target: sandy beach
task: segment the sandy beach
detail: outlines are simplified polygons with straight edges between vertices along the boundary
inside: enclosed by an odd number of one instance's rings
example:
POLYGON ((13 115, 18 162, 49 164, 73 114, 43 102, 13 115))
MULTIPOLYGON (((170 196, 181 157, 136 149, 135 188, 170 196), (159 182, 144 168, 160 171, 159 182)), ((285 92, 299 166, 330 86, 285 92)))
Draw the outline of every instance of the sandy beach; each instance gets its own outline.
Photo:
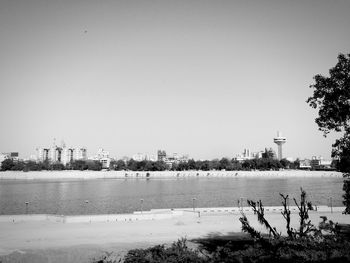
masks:
POLYGON ((316 171, 294 170, 268 171, 164 171, 160 172, 144 171, 70 171, 66 170, 64 171, 32 171, 28 172, 16 171, 12 171, 0 172, 0 180, 58 180, 62 179, 69 180, 107 179, 116 179, 139 178, 149 179, 154 178, 162 178, 166 179, 171 178, 198 177, 257 177, 261 178, 282 177, 313 177, 317 178, 322 177, 342 177, 342 173, 334 171, 316 171))
MULTIPOLYGON (((131 248, 143 248, 158 244, 168 244, 184 237, 188 239, 199 238, 211 235, 223 235, 235 232, 241 232, 241 225, 239 221, 240 213, 211 213, 203 214, 199 218, 197 213, 184 213, 183 215, 170 218, 154 220, 145 220, 80 223, 66 223, 43 220, 35 221, 9 222, 0 222, 0 261, 5 262, 45 262, 88 262, 101 256, 105 252, 110 252, 116 257, 124 255, 131 248)), ((310 218, 316 226, 320 220, 320 216, 325 216, 329 219, 341 223, 350 223, 349 216, 341 214, 342 209, 334 209, 332 213, 328 211, 310 211, 310 218)), ((276 226, 279 231, 285 233, 285 226, 282 216, 279 211, 271 211, 266 214, 272 225, 276 226)), ((247 212, 247 216, 253 226, 260 230, 265 231, 257 222, 255 217, 251 212, 247 212)), ((298 216, 295 210, 292 214, 292 224, 295 228, 298 224, 298 216)))

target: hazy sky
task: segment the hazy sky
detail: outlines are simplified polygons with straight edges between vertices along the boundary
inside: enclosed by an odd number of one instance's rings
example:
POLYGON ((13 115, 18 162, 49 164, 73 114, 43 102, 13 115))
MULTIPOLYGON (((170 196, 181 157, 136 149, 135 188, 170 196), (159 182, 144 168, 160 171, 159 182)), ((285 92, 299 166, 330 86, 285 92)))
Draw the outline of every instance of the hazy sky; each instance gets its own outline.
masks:
POLYGON ((278 129, 289 139, 284 146, 284 156, 305 157, 320 155, 329 158, 334 135, 324 138, 314 121, 317 111, 310 108, 305 101, 313 92, 308 86, 313 83, 313 76, 319 73, 328 75, 328 70, 336 64, 338 53, 350 53, 350 1, 280 1, 265 1, 179 0, 174 1, 160 0, 120 1, 110 0, 78 1, 0 0, 0 117, 1 121, 0 152, 19 151, 22 158, 34 153, 37 146, 51 146, 54 137, 59 142, 63 139, 67 145, 88 147, 88 155, 93 155, 100 146, 109 150, 112 156, 120 157, 140 152, 156 153, 157 149, 187 154, 196 159, 202 158, 209 159, 226 156, 231 157, 247 148, 256 151, 269 147, 278 148, 272 143, 278 129))

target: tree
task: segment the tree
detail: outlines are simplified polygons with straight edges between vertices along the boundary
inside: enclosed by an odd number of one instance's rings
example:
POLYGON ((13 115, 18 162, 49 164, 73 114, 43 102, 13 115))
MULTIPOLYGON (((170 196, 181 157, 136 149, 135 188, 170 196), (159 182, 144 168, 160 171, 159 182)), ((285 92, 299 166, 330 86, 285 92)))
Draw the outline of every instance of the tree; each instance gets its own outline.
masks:
POLYGON ((284 158, 285 159, 280 160, 280 163, 283 168, 288 168, 286 169, 290 168, 291 165, 289 164, 291 164, 288 160, 284 158))
POLYGON ((71 166, 73 170, 86 170, 88 169, 88 165, 87 165, 86 161, 82 160, 76 160, 72 162, 71 166))
POLYGON ((127 163, 127 169, 132 171, 136 171, 137 169, 137 161, 133 160, 135 159, 130 159, 127 163))
POLYGON ((196 161, 195 163, 194 159, 190 159, 190 161, 189 159, 187 163, 188 167, 188 170, 195 170, 196 168, 196 161))
POLYGON ((209 170, 219 170, 220 168, 220 164, 218 159, 213 159, 215 160, 211 160, 209 163, 209 170))
POLYGON ((52 164, 52 169, 55 170, 65 170, 65 166, 61 163, 57 162, 52 164))
POLYGON ((3 171, 12 170, 12 169, 15 165, 12 159, 5 159, 1 164, 1 170, 3 171))
POLYGON ((167 170, 167 164, 163 161, 158 161, 154 162, 154 168, 155 166, 154 170, 157 171, 163 171, 167 170))
POLYGON ((315 83, 309 87, 314 89, 313 97, 309 97, 307 101, 312 108, 319 108, 319 116, 315 120, 318 125, 320 130, 326 134, 333 130, 338 132, 349 128, 350 114, 350 105, 349 101, 350 97, 350 54, 345 55, 340 53, 338 57, 338 62, 335 67, 331 68, 329 71, 330 76, 326 77, 318 74, 314 77, 315 83))
POLYGON ((228 170, 232 170, 230 164, 231 164, 229 160, 230 159, 224 158, 223 158, 219 161, 220 167, 220 169, 228 170))
POLYGON ((293 163, 292 167, 290 168, 295 169, 299 169, 300 165, 300 161, 298 157, 293 163))
POLYGON ((126 165, 124 161, 122 160, 117 160, 115 168, 115 170, 124 170, 126 169, 126 165))
POLYGON ((12 170, 17 171, 23 171, 25 167, 25 163, 22 161, 17 160, 15 161, 14 162, 14 167, 13 165, 12 170))
POLYGON ((25 170, 28 171, 36 171, 41 170, 41 166, 40 162, 39 164, 34 161, 31 161, 31 160, 27 162, 26 165, 25 170))
POLYGON ((343 190, 345 191, 343 203, 346 207, 345 213, 350 214, 350 183, 349 168, 348 164, 350 164, 350 54, 338 54, 338 62, 334 67, 329 70, 329 77, 323 76, 318 74, 314 77, 315 83, 309 87, 314 89, 313 95, 307 99, 307 103, 313 108, 318 109, 318 116, 315 120, 319 128, 319 130, 323 132, 325 137, 330 131, 341 132, 343 136, 333 144, 332 157, 339 157, 339 164, 338 168, 344 173, 344 183, 343 190))
POLYGON ((102 163, 96 160, 88 160, 87 159, 86 164, 88 170, 98 171, 102 170, 102 163))

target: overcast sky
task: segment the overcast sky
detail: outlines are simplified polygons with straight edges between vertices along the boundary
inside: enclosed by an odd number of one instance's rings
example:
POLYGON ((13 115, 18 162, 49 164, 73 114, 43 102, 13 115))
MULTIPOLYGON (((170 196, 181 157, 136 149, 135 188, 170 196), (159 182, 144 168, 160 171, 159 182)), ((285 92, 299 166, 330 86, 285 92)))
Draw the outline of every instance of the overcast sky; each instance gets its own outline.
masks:
POLYGON ((288 140, 284 147, 284 156, 304 158, 319 154, 329 159, 334 135, 324 138, 314 121, 317 111, 309 107, 305 101, 312 93, 313 76, 319 73, 328 75, 328 70, 336 64, 338 53, 350 53, 350 1, 270 1, 222 1, 166 0, 114 1, 100 0, 88 1, 0 0, 0 117, 1 121, 0 152, 19 151, 22 158, 34 153, 37 146, 51 146, 54 137, 59 142, 63 139, 67 145, 88 147, 88 155, 93 155, 100 146, 109 150, 112 156, 120 157, 141 152, 155 154, 158 149, 187 154, 196 159, 209 159, 226 156, 231 157, 247 148, 258 151, 271 146, 278 151, 272 140, 279 129, 288 140))

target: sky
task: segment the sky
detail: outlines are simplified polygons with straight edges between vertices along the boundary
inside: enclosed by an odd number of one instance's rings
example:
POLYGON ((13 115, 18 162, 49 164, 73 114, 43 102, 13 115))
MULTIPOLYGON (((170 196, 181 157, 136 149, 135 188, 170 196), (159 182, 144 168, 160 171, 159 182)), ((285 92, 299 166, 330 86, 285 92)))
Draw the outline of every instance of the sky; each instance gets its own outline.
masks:
POLYGON ((312 93, 313 76, 317 74, 327 75, 329 69, 336 65, 338 53, 350 53, 350 1, 331 0, 299 1, 267 0, 258 1, 156 0, 125 1, 87 0, 52 1, 48 0, 0 0, 0 152, 18 151, 22 159, 34 153, 37 147, 51 146, 55 137, 58 144, 63 140, 69 147, 85 146, 91 156, 101 147, 109 151, 113 157, 131 156, 136 153, 156 154, 157 149, 186 154, 196 159, 209 159, 233 156, 247 148, 256 152, 268 147, 278 148, 272 140, 280 130, 287 139, 282 152, 285 157, 303 158, 317 155, 330 158, 332 142, 341 135, 332 133, 325 138, 314 122, 318 112, 305 102, 312 93))

